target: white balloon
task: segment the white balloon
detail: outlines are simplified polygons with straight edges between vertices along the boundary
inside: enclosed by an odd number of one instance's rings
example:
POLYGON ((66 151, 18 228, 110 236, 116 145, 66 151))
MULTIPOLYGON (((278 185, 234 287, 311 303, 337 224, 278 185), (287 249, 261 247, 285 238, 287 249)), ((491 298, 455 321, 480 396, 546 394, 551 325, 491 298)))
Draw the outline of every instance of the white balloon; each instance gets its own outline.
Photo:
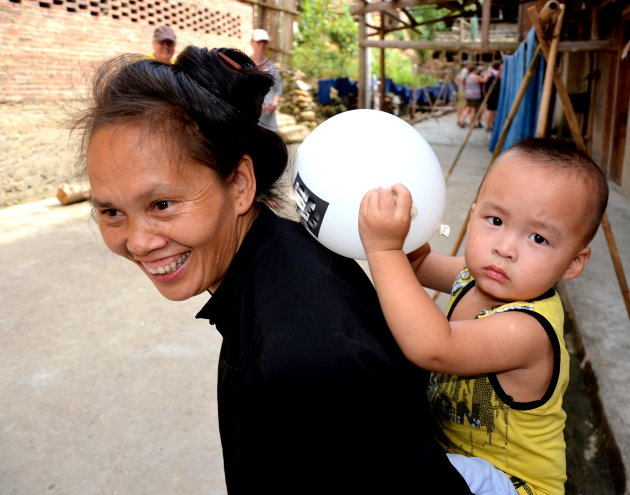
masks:
POLYGON ((439 161, 428 143, 414 127, 394 115, 376 110, 361 109, 349 111, 336 115, 322 123, 310 133, 297 150, 294 164, 293 183, 298 212, 305 227, 320 243, 337 253, 350 258, 366 259, 358 228, 358 215, 361 200, 367 191, 377 187, 390 187, 398 182, 404 184, 411 192, 415 214, 412 219, 409 233, 402 248, 407 253, 417 249, 439 230, 444 213, 446 197, 445 181, 439 161))

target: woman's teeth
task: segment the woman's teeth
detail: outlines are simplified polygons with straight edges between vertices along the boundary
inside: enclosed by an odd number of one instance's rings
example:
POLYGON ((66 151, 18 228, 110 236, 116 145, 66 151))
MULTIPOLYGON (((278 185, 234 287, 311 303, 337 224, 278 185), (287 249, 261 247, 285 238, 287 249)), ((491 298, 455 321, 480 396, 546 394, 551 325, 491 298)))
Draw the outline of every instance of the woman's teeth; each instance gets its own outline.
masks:
POLYGON ((171 272, 177 269, 183 262, 187 260, 191 253, 187 253, 184 255, 167 265, 156 268, 150 268, 145 266, 148 272, 152 274, 166 274, 171 272))

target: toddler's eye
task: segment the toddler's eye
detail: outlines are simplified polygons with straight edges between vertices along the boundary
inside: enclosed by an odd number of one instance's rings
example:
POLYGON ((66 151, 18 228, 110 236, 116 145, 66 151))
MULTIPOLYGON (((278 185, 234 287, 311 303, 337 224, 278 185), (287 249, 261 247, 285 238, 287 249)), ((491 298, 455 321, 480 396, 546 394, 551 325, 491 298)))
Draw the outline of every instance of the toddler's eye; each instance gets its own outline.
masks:
POLYGON ((502 221, 499 217, 491 216, 487 218, 489 222, 490 223, 495 226, 501 226, 503 222, 502 221))
POLYGON ((534 234, 536 233, 533 234, 528 237, 534 242, 537 244, 545 244, 547 243, 546 239, 538 234, 534 234))
POLYGON ((161 201, 157 201, 154 203, 154 207, 158 210, 164 210, 168 208, 168 207, 172 205, 172 201, 166 200, 159 200, 161 201))

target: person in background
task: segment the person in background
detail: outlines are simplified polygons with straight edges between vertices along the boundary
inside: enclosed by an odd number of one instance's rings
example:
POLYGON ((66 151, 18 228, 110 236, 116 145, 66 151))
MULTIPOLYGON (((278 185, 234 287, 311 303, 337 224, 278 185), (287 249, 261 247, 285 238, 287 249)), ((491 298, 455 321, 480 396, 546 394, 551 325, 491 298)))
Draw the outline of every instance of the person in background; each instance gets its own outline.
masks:
POLYGON ((280 74, 274 62, 266 57, 266 52, 270 39, 268 32, 263 29, 254 29, 252 33, 252 37, 250 42, 252 50, 251 55, 251 59, 255 62, 257 66, 269 73, 273 77, 274 83, 272 87, 265 97, 263 103, 260 121, 261 125, 275 132, 279 131, 276 116, 276 111, 279 105, 283 89, 280 74))
POLYGON ((149 59, 154 59, 166 63, 173 63, 177 39, 174 31, 169 25, 163 25, 156 28, 153 35, 153 53, 146 57, 149 59))
POLYGON ((427 392, 438 423, 438 439, 475 493, 510 493, 503 484, 509 480, 520 495, 537 494, 562 495, 566 476, 564 429, 566 417, 562 404, 569 377, 569 357, 563 335, 564 312, 560 297, 553 286, 560 280, 570 280, 581 274, 590 257, 589 243, 595 235, 607 205, 608 187, 605 177, 592 159, 568 140, 533 138, 521 141, 504 152, 492 166, 481 184, 467 228, 467 242, 464 256, 454 257, 432 252, 428 243, 406 256, 401 247, 409 229, 412 198, 403 185, 368 192, 361 203, 359 226, 371 273, 388 325, 405 355, 418 366, 433 371, 427 392), (424 287, 451 294, 446 317, 429 296, 424 287), (496 471, 477 468, 480 459, 493 465, 496 471), (489 483, 488 491, 478 488, 489 483))
POLYGON ((484 84, 484 97, 492 87, 492 92, 487 99, 485 112, 483 117, 486 131, 489 132, 492 130, 496 116, 500 91, 501 75, 501 62, 494 62, 488 71, 488 76, 486 81, 484 84))
POLYGON ((464 93, 466 101, 466 110, 463 119, 463 125, 460 124, 460 126, 470 125, 472 127, 481 127, 478 114, 483 98, 483 87, 487 78, 486 74, 480 75, 480 71, 479 67, 472 67, 469 72, 464 81, 464 93))
POLYGON ((387 327, 372 283, 360 265, 325 248, 298 222, 279 217, 267 206, 283 200, 282 176, 289 160, 286 145, 278 134, 258 124, 263 101, 274 80, 239 50, 223 48, 206 49, 188 46, 171 66, 124 55, 106 63, 95 73, 92 104, 75 127, 83 131, 82 142, 94 211, 103 240, 110 250, 134 263, 165 298, 178 302, 206 292, 212 296, 196 316, 210 321, 223 338, 218 364, 217 403, 226 482, 228 494, 435 494, 470 495, 470 490, 434 438, 434 425, 426 395, 418 393, 428 385, 428 373, 406 360, 387 327))
POLYGON ((472 61, 467 61, 464 65, 461 70, 455 78, 455 82, 457 87, 457 95, 458 99, 457 106, 457 124, 461 127, 466 127, 466 120, 467 108, 466 99, 464 93, 464 84, 466 77, 473 66, 472 61))

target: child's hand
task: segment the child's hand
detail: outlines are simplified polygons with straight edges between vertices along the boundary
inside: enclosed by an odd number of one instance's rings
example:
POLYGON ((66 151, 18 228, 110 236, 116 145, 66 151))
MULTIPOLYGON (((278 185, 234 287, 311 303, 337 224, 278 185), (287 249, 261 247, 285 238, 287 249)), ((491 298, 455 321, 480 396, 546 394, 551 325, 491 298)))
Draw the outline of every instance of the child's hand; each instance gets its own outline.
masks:
POLYGON ((396 184, 390 189, 379 188, 369 191, 362 200, 359 213, 359 231, 364 248, 367 253, 378 251, 395 250, 400 250, 409 231, 411 219, 411 210, 412 200, 411 195, 407 188, 401 184, 396 184))

